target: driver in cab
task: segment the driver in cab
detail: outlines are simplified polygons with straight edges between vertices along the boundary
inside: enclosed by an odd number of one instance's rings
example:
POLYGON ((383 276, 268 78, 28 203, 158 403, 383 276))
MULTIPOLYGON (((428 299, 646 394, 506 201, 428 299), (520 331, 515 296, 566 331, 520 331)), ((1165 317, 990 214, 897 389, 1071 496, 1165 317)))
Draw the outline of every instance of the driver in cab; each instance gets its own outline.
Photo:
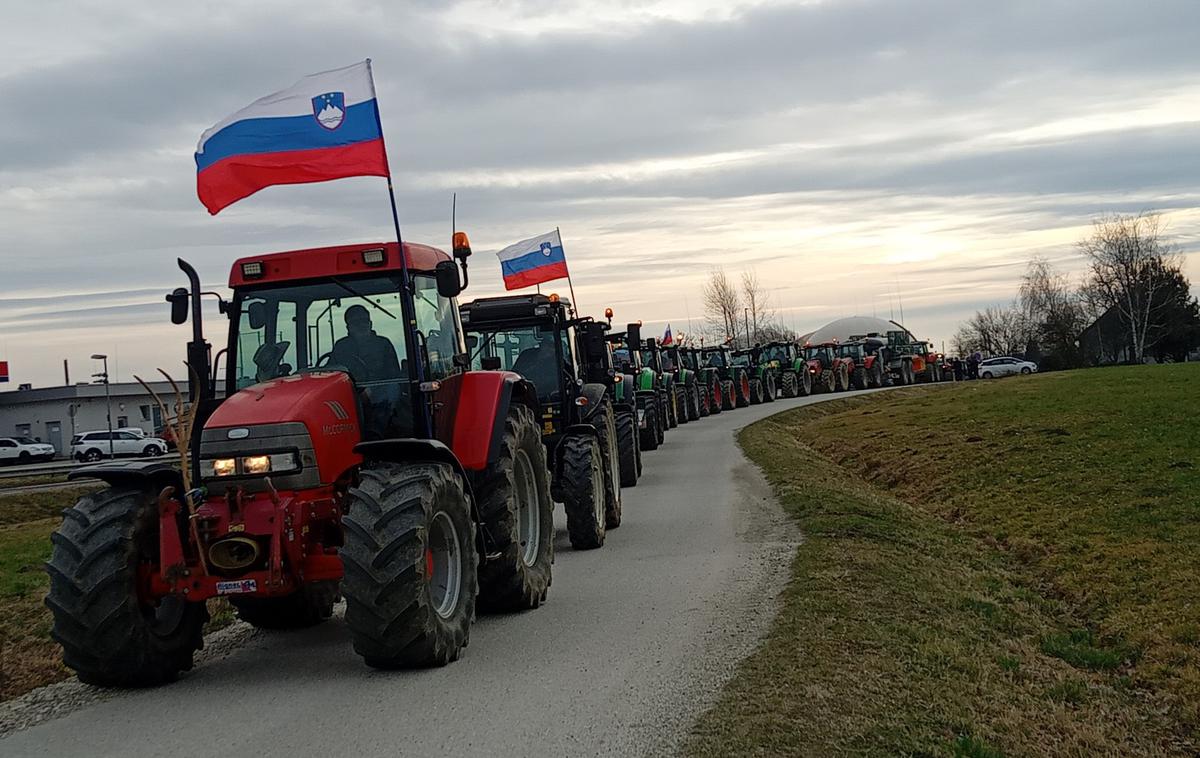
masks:
POLYGON ((395 348, 390 340, 375 333, 369 311, 363 305, 353 305, 345 311, 344 318, 348 335, 335 342, 330 360, 331 364, 345 367, 358 384, 398 379, 401 375, 401 368, 395 348))

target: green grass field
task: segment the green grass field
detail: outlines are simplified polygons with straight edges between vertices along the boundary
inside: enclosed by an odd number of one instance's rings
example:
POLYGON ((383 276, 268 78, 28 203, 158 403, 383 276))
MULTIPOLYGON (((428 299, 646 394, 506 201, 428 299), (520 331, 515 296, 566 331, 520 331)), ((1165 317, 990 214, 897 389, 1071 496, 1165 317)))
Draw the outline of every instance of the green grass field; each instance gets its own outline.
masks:
POLYGON ((1193 755, 1200 749, 1200 604, 1195 600, 1200 564, 1200 364, 1104 369, 899 391, 798 409, 750 426, 740 437, 745 450, 765 471, 785 509, 798 520, 807 538, 796 557, 779 616, 760 650, 744 662, 716 706, 699 720, 687 749, 692 755, 1193 755))

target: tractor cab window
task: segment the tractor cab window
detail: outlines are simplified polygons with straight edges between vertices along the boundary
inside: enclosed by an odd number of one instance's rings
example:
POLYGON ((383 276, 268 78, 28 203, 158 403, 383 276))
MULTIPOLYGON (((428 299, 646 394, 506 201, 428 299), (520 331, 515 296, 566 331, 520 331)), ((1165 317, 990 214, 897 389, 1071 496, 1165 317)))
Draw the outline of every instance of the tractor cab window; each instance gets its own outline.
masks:
POLYGON ((231 342, 230 364, 236 389, 314 369, 343 370, 351 376, 359 392, 363 421, 364 439, 412 435, 410 376, 406 358, 405 329, 401 313, 398 275, 325 280, 319 283, 249 289, 239 292, 231 342))
POLYGON ((635 368, 632 361, 629 349, 622 347, 613 349, 612 353, 614 364, 618 369, 629 372, 635 368))
POLYGON ((454 371, 453 360, 454 355, 463 352, 457 305, 453 298, 445 298, 438 293, 435 278, 427 275, 415 275, 413 279, 414 287, 414 305, 418 329, 423 337, 428 358, 426 378, 432 380, 443 379, 454 371))
POLYGON ((746 353, 742 353, 733 356, 731 363, 732 366, 745 367, 751 366, 750 355, 746 353))
POLYGON ((670 350, 664 350, 661 354, 661 360, 663 371, 669 373, 677 371, 678 367, 674 355, 674 351, 670 350))
POLYGON ((540 402, 557 402, 561 401, 560 380, 562 373, 560 366, 560 353, 570 359, 565 333, 556 331, 553 327, 529 326, 479 333, 479 345, 472 360, 476 368, 482 367, 483 359, 498 358, 500 369, 516 372, 535 385, 540 402))
POLYGON ((787 347, 782 345, 764 347, 763 354, 764 361, 777 361, 783 363, 789 362, 787 347))
POLYGON ((724 368, 726 364, 725 363, 724 354, 720 351, 715 351, 708 354, 705 361, 706 365, 711 368, 724 368))

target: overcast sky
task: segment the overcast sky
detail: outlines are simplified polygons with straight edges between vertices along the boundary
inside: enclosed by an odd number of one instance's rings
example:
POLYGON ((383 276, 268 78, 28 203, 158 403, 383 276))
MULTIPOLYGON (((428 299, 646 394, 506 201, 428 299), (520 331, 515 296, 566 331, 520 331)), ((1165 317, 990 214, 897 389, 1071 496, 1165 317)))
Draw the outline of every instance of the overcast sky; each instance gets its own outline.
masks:
POLYGON ((1200 4, 1194 0, 1004 0, 833 0, 802 2, 379 2, 132 3, 49 0, 8 7, 0 56, 0 98, 7 114, 0 134, 0 360, 10 360, 14 383, 58 384, 64 357, 78 381, 94 370, 89 354, 106 351, 119 361, 119 379, 160 366, 179 370, 186 328, 170 326, 162 294, 183 283, 174 258, 186 256, 214 289, 223 286, 234 257, 255 252, 390 238, 390 217, 382 178, 269 189, 210 218, 196 198, 193 153, 200 132, 226 115, 306 74, 372 58, 406 239, 448 245, 451 192, 459 192, 459 223, 475 244, 470 297, 501 290, 495 249, 559 225, 582 309, 684 331, 704 318, 699 289, 711 266, 754 267, 782 321, 804 332, 853 313, 889 317, 900 291, 907 325, 920 336, 948 342, 959 321, 979 307, 1011 300, 1027 257, 1039 251, 1067 271, 1082 271, 1074 245, 1100 213, 1162 209, 1194 283, 1200 275, 1200 51, 1200 4))

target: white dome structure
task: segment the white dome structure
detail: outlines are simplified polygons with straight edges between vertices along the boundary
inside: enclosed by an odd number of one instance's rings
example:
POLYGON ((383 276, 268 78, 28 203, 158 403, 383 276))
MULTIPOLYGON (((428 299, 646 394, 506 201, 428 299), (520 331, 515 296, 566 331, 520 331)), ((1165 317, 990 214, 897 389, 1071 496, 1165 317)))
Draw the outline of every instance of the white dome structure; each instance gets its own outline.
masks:
POLYGON ((816 344, 835 341, 840 342, 848 341, 853 338, 871 335, 875 335, 886 338, 888 331, 907 330, 895 322, 873 317, 853 316, 834 320, 802 338, 801 342, 808 342, 816 344))

